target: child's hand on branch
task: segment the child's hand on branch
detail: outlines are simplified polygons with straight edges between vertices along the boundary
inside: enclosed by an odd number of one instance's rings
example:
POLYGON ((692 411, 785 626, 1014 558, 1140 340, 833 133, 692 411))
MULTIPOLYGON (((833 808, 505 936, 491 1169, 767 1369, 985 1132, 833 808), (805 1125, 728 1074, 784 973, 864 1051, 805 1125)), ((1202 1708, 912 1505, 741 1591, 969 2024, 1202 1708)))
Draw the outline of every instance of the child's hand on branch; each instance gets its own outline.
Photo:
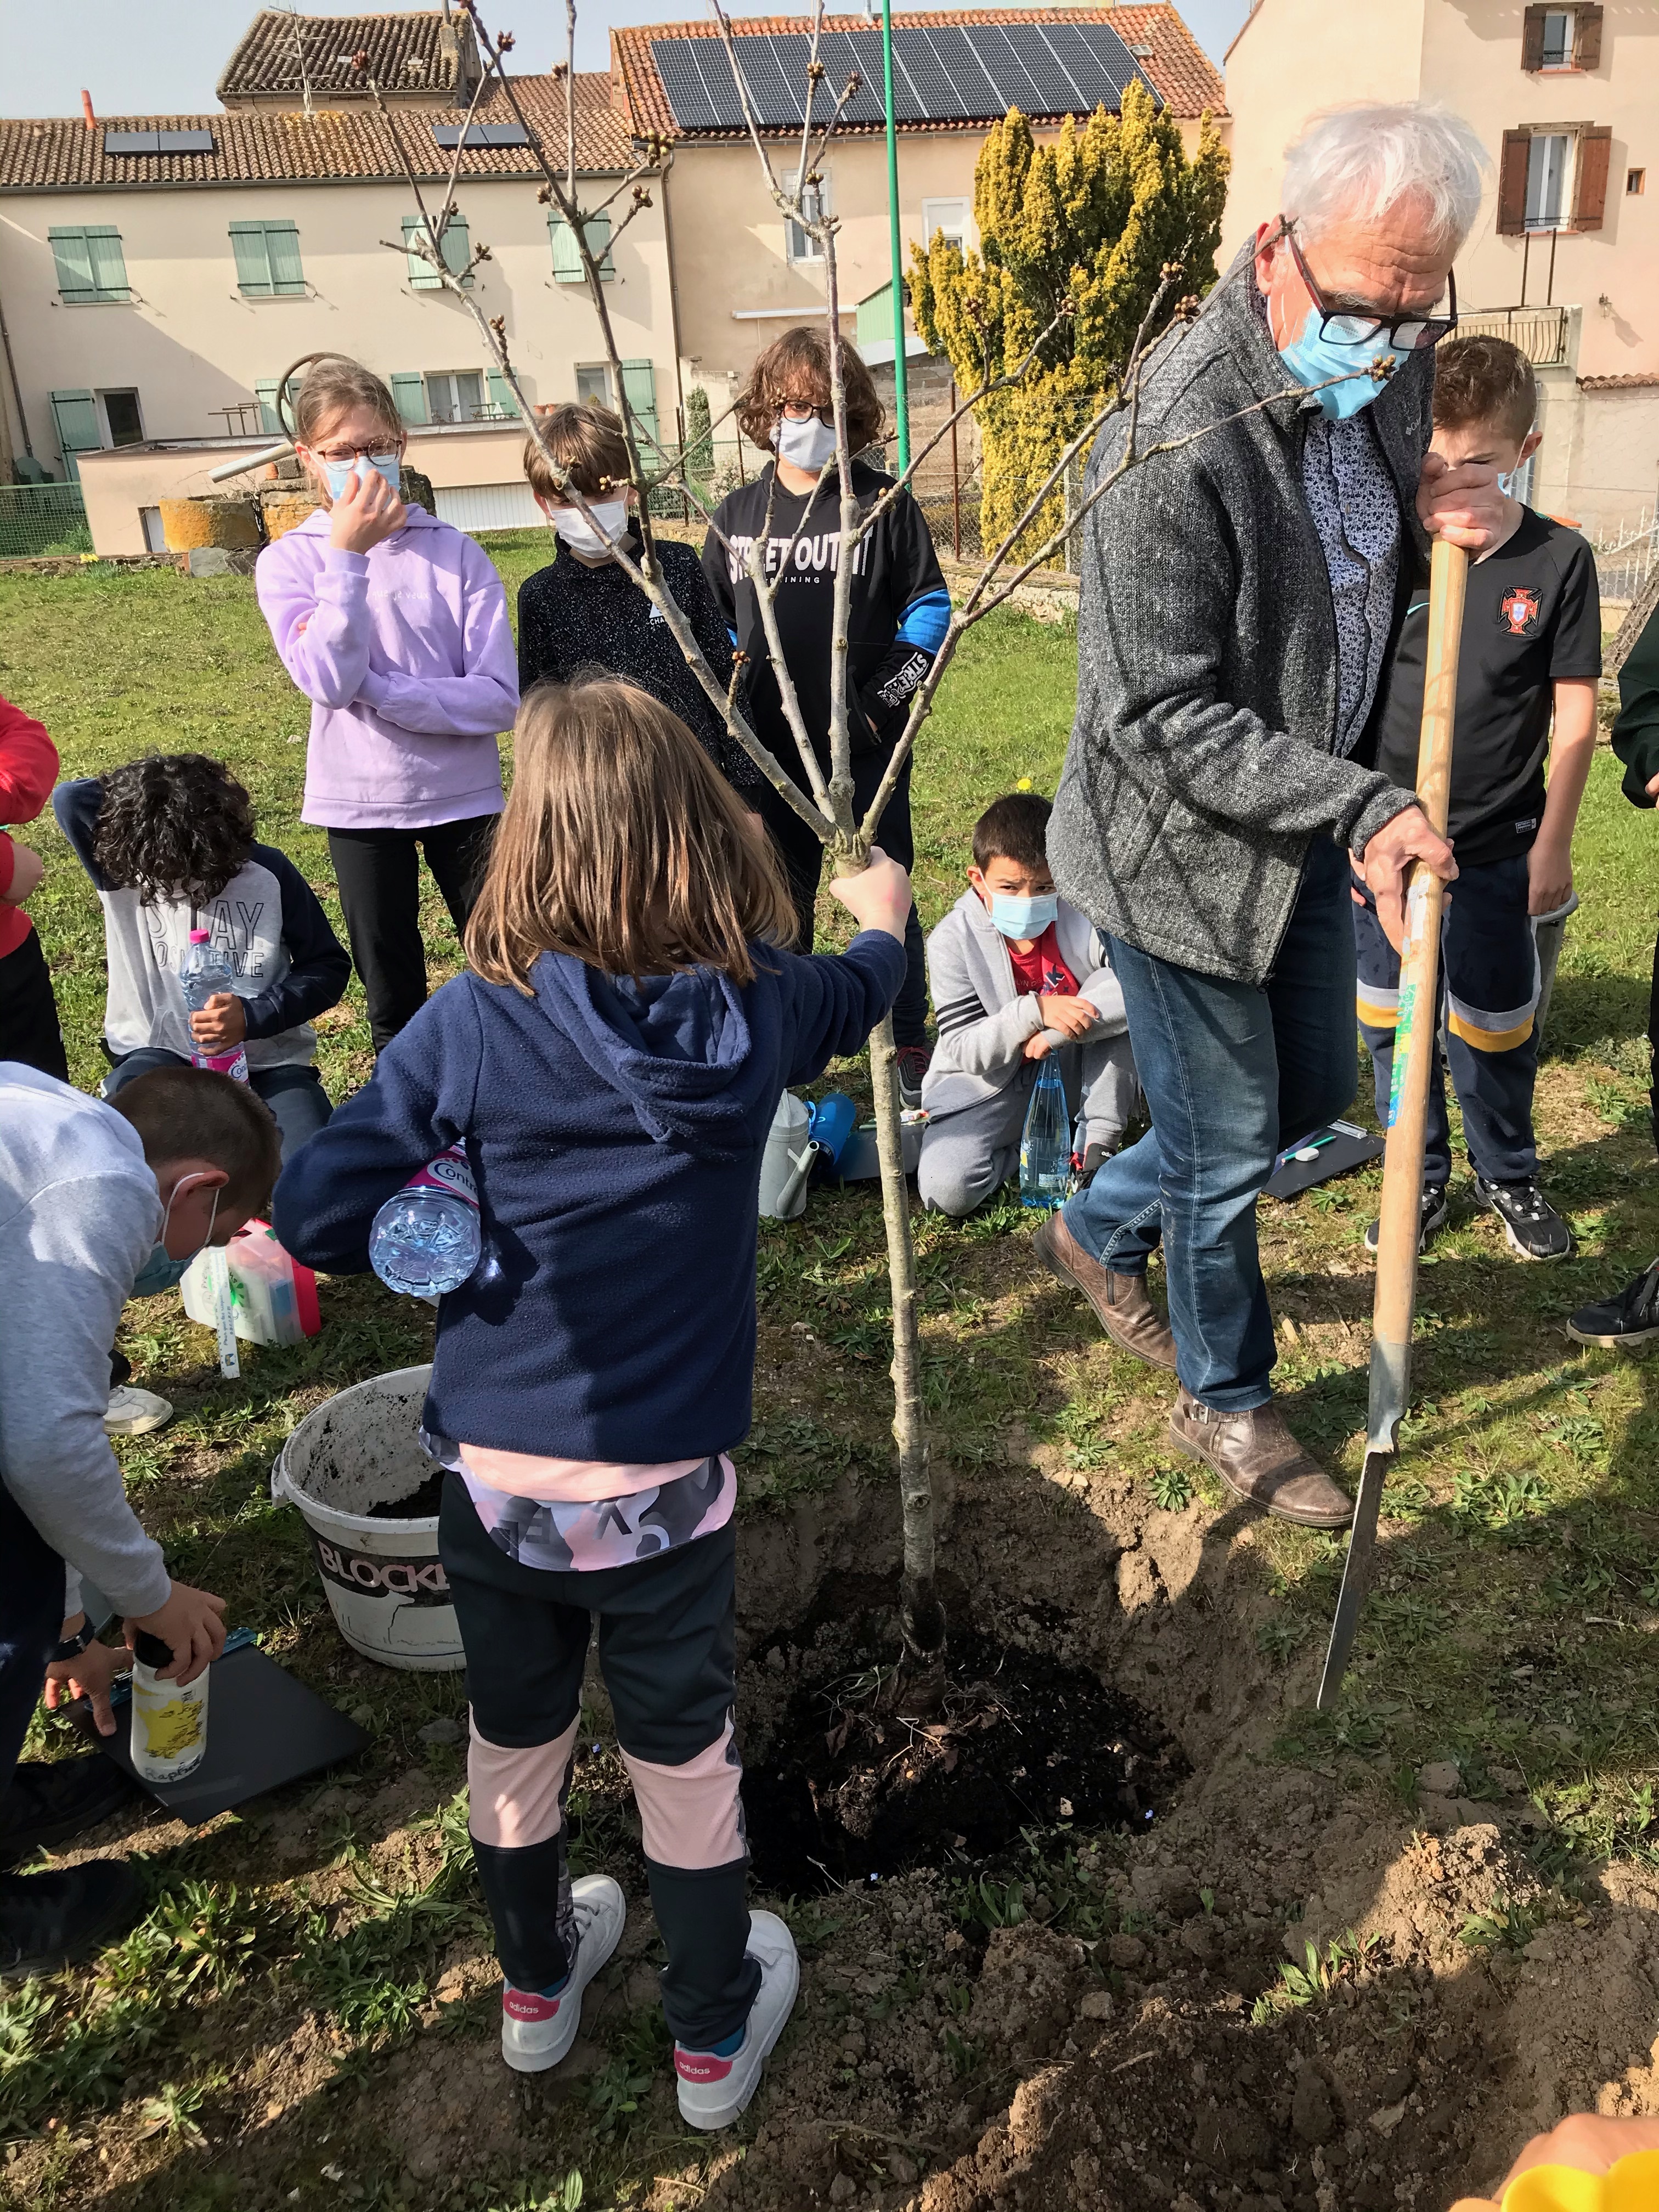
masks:
POLYGON ((1063 994, 1040 994, 1038 1002, 1045 1028, 1058 1030, 1066 1037, 1073 1039, 1082 1036, 1096 1022, 1098 1013, 1092 1003, 1083 997, 1063 994))
POLYGON ((910 881, 907 870, 889 858, 878 847, 871 846, 867 866, 858 874, 833 878, 830 886, 833 896, 851 912, 861 928, 882 930, 902 943, 905 922, 912 904, 910 881))
POLYGON ((246 1010, 240 997, 228 992, 212 994, 203 1009, 190 1017, 191 1034, 197 1043, 215 1051, 225 1051, 243 1041, 246 1033, 246 1010))
POLYGON ((376 470, 365 474, 354 471, 331 508, 331 542, 332 548, 364 555, 404 526, 407 514, 402 500, 376 470))

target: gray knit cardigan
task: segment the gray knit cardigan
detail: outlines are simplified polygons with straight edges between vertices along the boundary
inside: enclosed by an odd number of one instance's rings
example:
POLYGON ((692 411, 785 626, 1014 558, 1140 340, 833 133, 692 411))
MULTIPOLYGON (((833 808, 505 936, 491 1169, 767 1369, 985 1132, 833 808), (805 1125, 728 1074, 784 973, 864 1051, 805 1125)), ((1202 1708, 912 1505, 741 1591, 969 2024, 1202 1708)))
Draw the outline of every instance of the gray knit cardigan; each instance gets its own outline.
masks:
MULTIPOLYGON (((1249 294, 1252 277, 1242 255, 1194 321, 1165 340, 1142 379, 1135 450, 1204 429, 1196 442, 1140 461, 1100 497, 1085 525, 1077 714, 1047 840, 1056 885, 1102 929, 1176 965, 1257 985, 1269 975, 1292 908, 1309 842, 1322 835, 1357 848, 1415 796, 1334 753, 1337 698, 1335 624, 1328 568, 1302 487, 1302 453, 1311 402, 1287 396, 1291 380, 1249 294), (1261 411, 1226 420, 1264 399, 1261 411)), ((1370 411, 1402 507, 1402 562, 1425 546, 1413 501, 1431 429, 1432 356, 1428 350, 1406 356, 1370 411)), ((1127 413, 1109 422, 1090 459, 1090 486, 1118 464, 1127 442, 1127 413)))

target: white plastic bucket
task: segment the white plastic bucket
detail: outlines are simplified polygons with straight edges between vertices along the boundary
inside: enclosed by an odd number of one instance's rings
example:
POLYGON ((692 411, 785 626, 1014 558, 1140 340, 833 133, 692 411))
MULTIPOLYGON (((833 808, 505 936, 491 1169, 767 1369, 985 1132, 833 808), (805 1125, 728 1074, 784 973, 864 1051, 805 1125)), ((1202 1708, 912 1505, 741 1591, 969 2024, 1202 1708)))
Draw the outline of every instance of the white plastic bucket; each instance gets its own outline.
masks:
POLYGON ((415 1671, 453 1671, 465 1663, 458 1623, 439 1555, 437 1516, 392 1518, 372 1516, 369 1508, 410 1497, 434 1474, 436 1465, 418 1443, 419 1415, 430 1379, 429 1364, 398 1370, 347 1389, 305 1416, 289 1437, 272 1468, 272 1501, 295 1504, 307 1525, 319 1571, 338 1629, 354 1650, 384 1664, 415 1671))
POLYGON ((805 1212, 807 1193, 801 1169, 809 1140, 811 1117, 807 1105, 787 1090, 781 1095, 766 1139, 762 1165, 758 1204, 760 1215, 775 1218, 796 1218, 805 1212), (788 1192, 786 1210, 780 1212, 780 1200, 788 1192))

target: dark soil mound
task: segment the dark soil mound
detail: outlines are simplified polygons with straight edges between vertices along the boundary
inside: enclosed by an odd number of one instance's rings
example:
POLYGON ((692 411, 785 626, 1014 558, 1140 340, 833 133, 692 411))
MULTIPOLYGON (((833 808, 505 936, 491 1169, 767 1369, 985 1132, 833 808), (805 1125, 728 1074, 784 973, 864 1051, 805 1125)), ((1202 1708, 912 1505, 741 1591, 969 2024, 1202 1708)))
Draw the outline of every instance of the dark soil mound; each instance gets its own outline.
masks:
POLYGON ((809 1893, 965 1856, 982 1861, 1016 1838, 1023 1828, 1146 1826, 1186 1770, 1178 1750, 1143 1711, 1087 1672, 1034 1650, 963 1630, 951 1638, 946 1692, 937 1712, 918 1715, 877 1668, 805 1680, 789 1701, 770 1760, 746 1771, 743 1789, 749 1839, 759 1884, 781 1893, 809 1893))
POLYGON ((398 1520, 435 1517, 440 1511, 445 1470, 435 1466, 432 1472, 413 1492, 395 1499, 385 1500, 367 1508, 368 1517, 398 1520))

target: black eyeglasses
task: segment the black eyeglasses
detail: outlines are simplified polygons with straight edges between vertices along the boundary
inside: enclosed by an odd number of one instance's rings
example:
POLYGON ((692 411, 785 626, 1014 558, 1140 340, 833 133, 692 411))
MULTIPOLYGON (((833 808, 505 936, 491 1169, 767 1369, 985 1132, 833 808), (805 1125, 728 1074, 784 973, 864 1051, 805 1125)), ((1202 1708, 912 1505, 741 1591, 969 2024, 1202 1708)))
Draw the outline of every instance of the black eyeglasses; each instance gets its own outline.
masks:
POLYGON ((1290 228, 1287 224, 1283 233, 1321 320, 1320 334, 1335 345, 1368 346, 1386 331, 1390 345, 1401 350, 1413 350, 1438 343, 1457 326, 1457 311, 1455 273, 1448 271, 1448 313, 1425 317, 1419 314, 1389 317, 1350 309, 1332 309, 1327 304, 1290 228))

